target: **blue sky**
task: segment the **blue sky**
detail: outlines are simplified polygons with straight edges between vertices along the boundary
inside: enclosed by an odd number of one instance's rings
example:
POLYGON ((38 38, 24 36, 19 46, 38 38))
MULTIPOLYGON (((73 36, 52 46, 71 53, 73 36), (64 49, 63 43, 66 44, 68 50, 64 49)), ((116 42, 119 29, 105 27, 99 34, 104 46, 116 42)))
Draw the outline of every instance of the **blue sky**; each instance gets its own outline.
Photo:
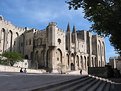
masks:
MULTIPOLYGON (((75 10, 68 10, 68 6, 65 2, 65 0, 0 0, 0 15, 1 15, 6 19, 9 21, 11 21, 14 25, 22 27, 28 27, 32 28, 43 29, 47 26, 49 22, 53 22, 52 21, 57 23, 59 28, 66 30, 66 28, 69 21, 71 28, 75 25, 77 30, 89 30, 89 28, 91 25, 87 20, 83 18, 84 14, 82 13, 83 11, 83 9, 75 10)), ((108 62, 108 58, 111 56, 115 56, 116 55, 113 47, 111 46, 109 40, 108 42, 108 38, 105 39, 106 47, 106 59, 108 62)))

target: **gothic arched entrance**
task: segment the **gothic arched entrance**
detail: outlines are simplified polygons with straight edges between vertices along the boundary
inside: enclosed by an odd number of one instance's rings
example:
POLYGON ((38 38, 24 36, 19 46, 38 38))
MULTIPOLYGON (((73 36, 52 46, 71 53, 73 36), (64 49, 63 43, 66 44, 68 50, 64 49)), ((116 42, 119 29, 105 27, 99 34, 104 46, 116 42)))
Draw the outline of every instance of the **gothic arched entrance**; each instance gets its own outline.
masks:
POLYGON ((48 68, 49 67, 50 57, 51 56, 50 53, 50 49, 47 50, 46 59, 46 67, 48 68))
POLYGON ((57 49, 56 52, 56 57, 55 55, 57 62, 58 63, 62 63, 62 53, 60 49, 57 49))
POLYGON ((78 68, 79 68, 79 56, 77 54, 77 60, 76 60, 78 68))
POLYGON ((38 55, 38 51, 36 51, 35 54, 35 68, 39 69, 38 68, 38 62, 39 56, 38 55))
POLYGON ((45 51, 43 50, 39 53, 40 57, 38 61, 38 67, 39 69, 44 68, 45 68, 45 61, 44 57, 45 51))
POLYGON ((81 65, 81 69, 83 69, 83 57, 81 55, 80 61, 81 65))
POLYGON ((75 70, 75 67, 73 63, 71 63, 71 70, 75 70))
POLYGON ((55 58, 56 64, 55 68, 57 68, 58 72, 61 73, 62 73, 63 67, 66 65, 63 65, 62 60, 62 53, 60 49, 57 49, 56 51, 55 58))
POLYGON ((66 54, 66 58, 67 62, 65 63, 67 63, 67 67, 69 67, 69 56, 70 55, 66 54))
POLYGON ((70 67, 71 65, 71 70, 75 70, 75 65, 74 54, 71 54, 71 63, 70 67))

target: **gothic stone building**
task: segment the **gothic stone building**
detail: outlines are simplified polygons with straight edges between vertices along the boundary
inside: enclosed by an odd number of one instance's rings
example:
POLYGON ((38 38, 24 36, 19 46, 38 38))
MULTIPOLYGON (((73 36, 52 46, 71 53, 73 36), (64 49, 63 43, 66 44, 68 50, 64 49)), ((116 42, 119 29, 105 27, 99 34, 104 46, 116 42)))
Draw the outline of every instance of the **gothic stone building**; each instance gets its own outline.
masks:
POLYGON ((25 59, 28 59, 30 64, 29 65, 30 68, 37 68, 39 69, 44 68, 51 72, 58 72, 62 71, 65 72, 73 70, 77 70, 81 69, 86 70, 89 68, 87 67, 101 67, 105 65, 105 47, 104 38, 100 36, 96 35, 92 35, 90 32, 82 30, 83 31, 76 31, 76 29, 74 25, 72 32, 68 23, 67 29, 68 30, 64 31, 58 28, 56 24, 56 23, 53 22, 49 23, 45 30, 41 30, 24 28, 20 28, 15 26, 9 22, 3 19, 2 15, 0 18, 0 54, 1 54, 6 51, 16 51, 21 53, 24 55, 25 59))

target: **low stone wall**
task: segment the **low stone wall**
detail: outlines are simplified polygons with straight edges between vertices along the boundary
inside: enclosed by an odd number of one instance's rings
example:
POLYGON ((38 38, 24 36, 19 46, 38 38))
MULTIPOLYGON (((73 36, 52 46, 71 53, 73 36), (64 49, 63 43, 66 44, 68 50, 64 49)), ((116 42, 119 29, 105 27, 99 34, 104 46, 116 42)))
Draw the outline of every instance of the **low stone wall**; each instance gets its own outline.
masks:
MULTIPOLYGON (((20 72, 21 67, 20 69, 20 67, 16 67, 10 66, 0 65, 0 72, 20 72)), ((47 71, 43 69, 36 70, 34 69, 27 69, 27 73, 45 73, 47 71)))
POLYGON ((109 66, 105 66, 107 67, 88 67, 88 74, 90 74, 96 76, 107 78, 108 77, 113 77, 113 71, 111 67, 109 66))
POLYGON ((96 76, 103 77, 107 77, 108 75, 107 68, 103 67, 89 67, 88 70, 88 74, 90 74, 96 76))
MULTIPOLYGON (((78 71, 73 71, 67 72, 67 74, 71 74, 80 75, 80 70, 76 70, 78 71)), ((83 70, 82 71, 82 75, 88 75, 87 71, 83 70)))

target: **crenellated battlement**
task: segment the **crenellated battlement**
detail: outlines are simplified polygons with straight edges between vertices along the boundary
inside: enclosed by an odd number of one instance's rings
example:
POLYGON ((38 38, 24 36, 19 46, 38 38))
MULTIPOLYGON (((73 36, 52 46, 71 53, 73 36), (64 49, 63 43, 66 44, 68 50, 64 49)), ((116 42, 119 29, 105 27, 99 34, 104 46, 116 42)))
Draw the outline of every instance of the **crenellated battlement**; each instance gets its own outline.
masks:
POLYGON ((56 26, 58 24, 55 22, 51 22, 50 21, 49 26, 56 26))
POLYGON ((1 21, 3 25, 10 27, 11 27, 15 30, 17 30, 21 32, 27 30, 25 28, 19 27, 18 27, 14 25, 9 21, 5 20, 3 16, 1 14, 0 16, 0 21, 1 21))

